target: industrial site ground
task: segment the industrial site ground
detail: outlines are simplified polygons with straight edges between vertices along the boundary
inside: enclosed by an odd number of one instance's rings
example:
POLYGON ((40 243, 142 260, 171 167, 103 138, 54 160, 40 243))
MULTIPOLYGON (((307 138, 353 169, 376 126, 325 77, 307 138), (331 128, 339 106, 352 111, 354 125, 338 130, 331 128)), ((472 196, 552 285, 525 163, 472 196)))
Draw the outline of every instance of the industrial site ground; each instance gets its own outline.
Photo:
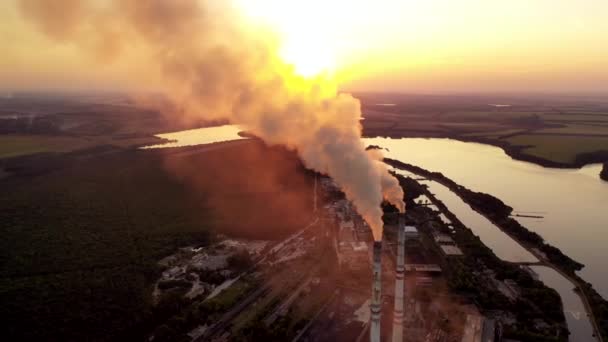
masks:
MULTIPOLYGON (((105 341, 140 340, 163 341, 220 341, 227 340, 308 341, 368 341, 371 281, 371 232, 330 179, 306 169, 293 152, 252 140, 164 150, 140 150, 136 147, 159 142, 152 134, 216 123, 192 123, 188 126, 169 125, 159 114, 140 110, 125 99, 60 99, 41 97, 34 104, 31 98, 2 100, 0 159, 0 230, 3 235, 0 248, 0 312, 6 340, 105 341)), ((407 195, 407 226, 417 227, 406 243, 406 282, 404 327, 407 341, 474 341, 484 335, 522 341, 566 341, 568 335, 560 298, 522 266, 502 261, 425 188, 422 175, 399 176, 407 195)), ((459 108, 459 104, 445 98, 436 102, 436 115, 424 103, 397 114, 391 105, 378 109, 376 103, 397 101, 362 98, 368 111, 363 124, 366 135, 417 136, 445 136, 492 142, 518 155, 570 167, 587 160, 602 161, 606 148, 604 132, 590 132, 589 124, 601 126, 608 111, 602 104, 574 107, 568 103, 555 110, 539 106, 529 112, 502 108, 482 112, 482 102, 499 103, 501 99, 468 99, 469 113, 447 113, 445 107, 459 108), (551 137, 569 135, 575 141, 566 148, 556 147, 551 137), (413 115, 422 127, 407 125, 413 115), (441 114, 441 125, 429 121, 441 114), (444 124, 446 117, 453 118, 452 124, 444 124)), ((395 208, 386 205, 384 217, 382 339, 390 340, 393 318, 396 234, 395 208)), ((602 329, 606 329, 606 316, 595 315, 602 329)))

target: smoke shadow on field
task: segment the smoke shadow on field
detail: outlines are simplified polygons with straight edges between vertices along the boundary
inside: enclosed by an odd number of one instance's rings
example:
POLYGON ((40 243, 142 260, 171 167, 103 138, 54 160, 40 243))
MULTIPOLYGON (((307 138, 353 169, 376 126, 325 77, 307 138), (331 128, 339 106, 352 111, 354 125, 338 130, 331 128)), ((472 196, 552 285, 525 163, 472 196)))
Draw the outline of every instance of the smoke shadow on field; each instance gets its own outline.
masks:
POLYGON ((312 208, 313 204, 313 182, 312 173, 306 170, 295 153, 276 147, 270 148, 261 142, 256 140, 230 147, 198 153, 189 153, 183 157, 178 154, 167 154, 164 160, 165 168, 195 193, 204 194, 203 200, 214 216, 217 227, 217 232, 238 237, 261 239, 273 239, 280 238, 310 223, 313 218, 312 208))

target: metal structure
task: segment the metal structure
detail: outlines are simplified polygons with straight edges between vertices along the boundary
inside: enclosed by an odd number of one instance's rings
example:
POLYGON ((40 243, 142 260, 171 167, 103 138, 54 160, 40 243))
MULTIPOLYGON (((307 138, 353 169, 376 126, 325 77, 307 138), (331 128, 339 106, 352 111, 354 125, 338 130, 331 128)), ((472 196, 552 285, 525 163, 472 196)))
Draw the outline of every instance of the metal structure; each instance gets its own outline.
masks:
POLYGON ((397 260, 395 274, 396 279, 395 284, 394 309, 394 313, 392 335, 392 342, 403 342, 403 327, 404 305, 404 269, 405 271, 404 262, 405 238, 405 228, 404 219, 402 215, 399 216, 398 233, 397 260))
POLYGON ((370 306, 371 315, 370 332, 370 342, 380 342, 381 328, 381 311, 382 307, 381 290, 381 271, 382 267, 381 263, 382 245, 382 241, 375 241, 373 245, 373 271, 372 294, 372 298, 370 306))

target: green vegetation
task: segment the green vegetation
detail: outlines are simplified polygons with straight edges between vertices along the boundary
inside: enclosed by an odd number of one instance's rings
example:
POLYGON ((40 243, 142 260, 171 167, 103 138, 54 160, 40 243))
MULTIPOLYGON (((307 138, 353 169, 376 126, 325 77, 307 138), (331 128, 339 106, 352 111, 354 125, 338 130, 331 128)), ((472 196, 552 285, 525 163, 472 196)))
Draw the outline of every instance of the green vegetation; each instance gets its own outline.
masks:
POLYGON ((87 148, 92 146, 91 142, 81 138, 54 136, 45 136, 41 135, 37 136, 27 135, 0 135, 0 158, 5 158, 44 152, 69 152, 74 150, 87 148))
MULTIPOLYGON (((392 160, 384 160, 389 164, 435 180, 447 186, 476 210, 487 217, 495 224, 522 243, 537 248, 545 254, 550 262, 577 282, 588 300, 595 318, 599 325, 600 333, 603 337, 608 336, 608 302, 600 296, 590 283, 585 282, 576 272, 584 266, 564 254, 557 248, 544 242, 542 237, 524 227, 517 221, 509 216, 512 209, 496 198, 487 194, 474 192, 461 186, 439 173, 433 173, 415 166, 392 160)), ((459 246, 463 243, 463 250, 467 250, 471 253, 476 253, 479 258, 480 254, 488 254, 487 249, 479 240, 480 245, 472 249, 466 247, 468 242, 458 238, 459 232, 455 237, 459 246)), ((465 272, 459 275, 451 284, 456 288, 466 288, 471 286, 470 276, 465 272)), ((542 300, 538 293, 531 292, 529 298, 533 301, 535 297, 542 301, 542 307, 553 308, 549 310, 557 316, 555 308, 551 306, 551 300, 542 300)), ((503 272, 510 272, 508 267, 498 270, 497 275, 505 278, 518 279, 518 284, 522 280, 521 275, 508 275, 503 272)), ((496 263, 496 257, 489 257, 483 259, 487 266, 496 263)), ((446 214, 452 222, 459 222, 455 216, 446 214)), ((524 332, 530 336, 535 335, 524 329, 517 329, 517 331, 524 332)), ((524 279, 525 283, 529 281, 524 279)))
MULTIPOLYGON (((464 253, 463 258, 443 258, 442 263, 448 285, 454 291, 470 299, 484 310, 496 310, 513 312, 517 314, 518 331, 526 331, 526 333, 516 335, 523 341, 567 341, 564 313, 560 297, 556 291, 545 286, 542 282, 534 280, 531 275, 516 265, 502 261, 470 230, 462 224, 454 214, 449 211, 445 205, 426 190, 425 195, 434 198, 434 202, 452 223, 455 229, 451 236, 464 253), (514 301, 504 296, 488 278, 484 271, 485 267, 491 271, 497 280, 511 279, 516 281, 520 290, 520 296, 514 301), (535 319, 550 323, 549 329, 545 331, 534 324, 535 319), (561 338, 549 339, 545 338, 554 334, 556 328, 560 333, 561 338), (537 339, 538 336, 544 336, 543 339, 537 339)), ((410 178, 398 177, 402 184, 416 182, 410 178)), ((505 336, 516 337, 508 331, 505 336)), ((449 233, 444 225, 444 232, 449 233)), ((433 243, 433 248, 438 249, 433 243)))
POLYGON ((8 340, 116 341, 136 338, 153 327, 145 323, 151 322, 154 312, 150 301, 151 284, 158 276, 157 261, 185 244, 208 244, 214 217, 203 205, 193 206, 188 188, 171 178, 155 159, 146 160, 129 155, 82 163, 77 167, 31 179, 23 179, 4 186, 0 196, 0 227, 3 237, 0 241, 0 300, 0 316, 6 327, 4 334, 8 340))
MULTIPOLYGON (((15 165, 8 163, 7 168, 14 176, 0 180, 0 275, 0 318, 6 327, 3 336, 8 340, 109 341, 140 340, 187 305, 181 299, 187 288, 165 284, 174 297, 172 302, 163 302, 153 307, 151 293, 160 271, 157 262, 180 247, 206 245, 213 241, 217 232, 238 237, 248 236, 261 239, 280 238, 304 226, 310 219, 312 184, 293 156, 283 150, 269 149, 260 144, 253 144, 198 154, 190 153, 183 157, 171 157, 160 151, 117 151, 101 154, 72 154, 42 158, 32 157, 15 165), (274 219, 287 213, 289 218, 281 220, 274 219), (291 198, 303 199, 294 203, 291 198)), ((244 268, 250 262, 240 255, 230 262, 244 268)), ((231 300, 226 299, 217 306, 229 305, 231 300)), ((237 285, 227 296, 242 289, 237 285)))
POLYGON ((513 209, 491 195, 472 191, 456 183, 439 172, 430 172, 422 168, 413 165, 390 159, 384 159, 388 164, 398 167, 439 182, 447 187, 461 198, 475 210, 479 212, 486 217, 503 230, 514 237, 517 241, 537 248, 544 253, 551 262, 562 267, 570 273, 582 269, 583 265, 565 255, 557 248, 546 243, 541 236, 531 231, 524 227, 516 220, 510 217, 510 215, 513 209))
POLYGON ((599 327, 600 332, 601 336, 605 339, 608 334, 608 301, 603 298, 592 286, 591 284, 586 282, 575 274, 574 277, 581 285, 582 290, 590 305, 599 327))
POLYGON ((203 321, 198 323, 204 324, 207 321, 211 322, 219 318, 219 314, 226 311, 232 307, 260 284, 260 282, 251 276, 247 276, 240 279, 224 290, 218 295, 211 299, 205 301, 199 305, 198 310, 201 317, 206 317, 203 321))
POLYGON ((584 154, 600 151, 608 151, 608 137, 561 136, 559 135, 519 135, 507 139, 511 144, 519 146, 532 146, 524 148, 523 152, 533 156, 552 161, 566 164, 576 162, 578 156, 584 154))
POLYGON ((416 137, 430 137, 447 138, 491 144, 502 148, 513 158, 553 167, 580 167, 588 163, 604 162, 608 157, 608 101, 602 98, 527 97, 494 98, 490 96, 469 97, 465 96, 425 96, 394 94, 364 94, 355 94, 361 99, 366 118, 363 122, 365 136, 416 137), (378 107, 373 104, 383 102, 397 104, 390 107, 378 107), (494 107, 490 103, 505 103, 508 107, 494 107))
POLYGON ((88 149, 98 146, 112 146, 120 148, 126 148, 158 143, 160 139, 152 137, 138 137, 118 139, 107 137, 84 137, 66 136, 58 135, 54 136, 46 135, 0 135, 0 158, 8 158, 29 155, 39 153, 63 153, 88 149))

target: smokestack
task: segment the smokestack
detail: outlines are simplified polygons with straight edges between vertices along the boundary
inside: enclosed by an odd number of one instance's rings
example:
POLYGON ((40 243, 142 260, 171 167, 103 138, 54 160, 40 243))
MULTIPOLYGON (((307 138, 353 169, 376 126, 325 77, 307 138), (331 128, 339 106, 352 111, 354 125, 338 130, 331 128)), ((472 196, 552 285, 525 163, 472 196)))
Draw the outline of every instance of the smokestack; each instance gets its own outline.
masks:
POLYGON ((403 305, 404 301, 403 297, 404 291, 404 266, 405 232, 405 224, 403 215, 399 214, 398 233, 397 262, 395 274, 396 274, 395 292, 394 313, 393 327, 392 342, 403 342, 403 305))
POLYGON ((370 307, 371 315, 370 338, 370 342, 380 342, 381 310, 382 301, 381 298, 381 263, 382 241, 374 241, 373 248, 373 272, 372 295, 372 299, 370 307))

